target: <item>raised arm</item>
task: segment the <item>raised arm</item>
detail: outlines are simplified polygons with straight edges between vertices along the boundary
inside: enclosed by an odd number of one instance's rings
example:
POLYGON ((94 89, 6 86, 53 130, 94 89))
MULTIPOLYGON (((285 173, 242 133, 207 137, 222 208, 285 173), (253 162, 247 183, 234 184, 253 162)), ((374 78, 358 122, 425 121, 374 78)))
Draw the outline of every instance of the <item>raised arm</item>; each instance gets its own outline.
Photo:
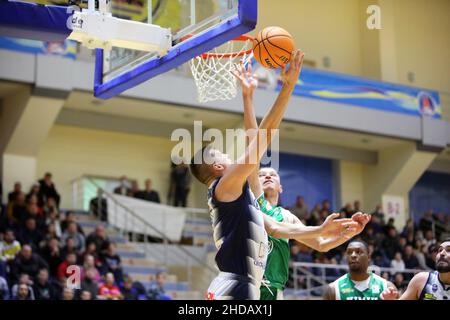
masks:
MULTIPOLYGON (((358 224, 354 226, 353 232, 348 232, 345 237, 338 236, 332 237, 319 237, 312 239, 307 239, 299 241, 311 248, 320 252, 326 252, 343 244, 349 240, 362 232, 367 224, 370 220, 370 216, 366 214, 361 213, 357 213, 352 216, 352 220, 358 224)), ((296 216, 292 215, 292 218, 296 224, 303 224, 296 216)))
POLYGON ((340 215, 335 213, 328 216, 324 223, 319 226, 305 226, 301 224, 284 223, 276 221, 267 215, 263 215, 264 219, 265 229, 269 235, 275 238, 293 239, 301 242, 306 239, 313 239, 321 236, 326 237, 335 237, 339 236, 348 238, 348 234, 353 233, 357 223, 351 219, 337 219, 340 215))
POLYGON ((272 137, 270 132, 277 129, 283 117, 301 70, 304 55, 298 49, 288 71, 283 70, 282 76, 283 82, 282 88, 274 104, 264 118, 256 135, 250 142, 248 147, 242 156, 238 160, 236 164, 230 166, 224 173, 216 188, 216 196, 219 201, 232 201, 238 198, 242 192, 242 186, 253 171, 259 166, 259 162, 266 151, 272 137), (263 133, 268 133, 265 137, 263 133), (257 138, 262 136, 262 140, 257 138))
MULTIPOLYGON (((253 98, 254 92, 258 85, 258 78, 253 74, 251 62, 250 64, 249 62, 247 70, 242 63, 236 66, 236 70, 232 71, 233 75, 237 78, 241 85, 243 97, 244 111, 244 128, 247 134, 246 139, 246 146, 247 148, 250 142, 250 138, 248 133, 252 130, 257 133, 258 125, 254 110, 253 98)), ((248 178, 249 185, 252 191, 257 198, 264 193, 258 177, 259 163, 248 178)))

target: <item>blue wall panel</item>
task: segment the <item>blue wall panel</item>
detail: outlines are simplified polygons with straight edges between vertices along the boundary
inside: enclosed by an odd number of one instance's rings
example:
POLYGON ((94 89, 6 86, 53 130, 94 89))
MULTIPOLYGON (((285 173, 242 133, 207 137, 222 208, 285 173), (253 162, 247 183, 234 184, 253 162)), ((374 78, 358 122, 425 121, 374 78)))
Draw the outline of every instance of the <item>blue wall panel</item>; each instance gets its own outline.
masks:
POLYGON ((280 173, 281 181, 284 190, 281 196, 281 204, 284 206, 291 206, 295 204, 297 195, 303 195, 310 210, 317 203, 321 202, 325 199, 330 200, 333 209, 334 208, 333 199, 333 170, 332 161, 327 159, 317 158, 285 153, 280 153, 280 173))
POLYGON ((448 174, 431 172, 425 172, 409 193, 410 209, 416 220, 423 216, 423 213, 429 209, 433 209, 435 213, 443 212, 450 215, 450 175, 448 174))

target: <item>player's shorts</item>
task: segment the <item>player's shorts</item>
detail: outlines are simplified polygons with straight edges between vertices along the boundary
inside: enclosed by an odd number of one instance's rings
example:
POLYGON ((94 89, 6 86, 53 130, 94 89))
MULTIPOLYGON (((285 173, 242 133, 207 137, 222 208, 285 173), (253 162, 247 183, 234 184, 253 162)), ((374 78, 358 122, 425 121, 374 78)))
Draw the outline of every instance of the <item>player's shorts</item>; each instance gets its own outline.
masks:
POLYGON ((254 280, 248 277, 243 276, 231 273, 220 272, 218 276, 212 281, 208 289, 207 300, 259 300, 260 296, 260 283, 258 283, 254 280))
POLYGON ((263 285, 261 285, 260 290, 260 300, 284 300, 283 290, 275 288, 270 286, 269 288, 263 285))

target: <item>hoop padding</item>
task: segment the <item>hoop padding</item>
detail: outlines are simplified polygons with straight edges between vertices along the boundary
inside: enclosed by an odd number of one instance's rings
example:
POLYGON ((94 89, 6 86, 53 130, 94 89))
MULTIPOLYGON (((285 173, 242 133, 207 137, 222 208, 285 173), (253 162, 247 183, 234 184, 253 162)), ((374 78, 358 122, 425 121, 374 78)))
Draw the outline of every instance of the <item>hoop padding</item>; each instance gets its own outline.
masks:
POLYGON ((237 80, 231 72, 241 60, 246 65, 253 56, 252 52, 253 38, 245 36, 241 36, 221 46, 199 56, 193 59, 189 62, 192 74, 197 87, 198 95, 198 102, 205 103, 209 101, 230 100, 237 96, 237 80))

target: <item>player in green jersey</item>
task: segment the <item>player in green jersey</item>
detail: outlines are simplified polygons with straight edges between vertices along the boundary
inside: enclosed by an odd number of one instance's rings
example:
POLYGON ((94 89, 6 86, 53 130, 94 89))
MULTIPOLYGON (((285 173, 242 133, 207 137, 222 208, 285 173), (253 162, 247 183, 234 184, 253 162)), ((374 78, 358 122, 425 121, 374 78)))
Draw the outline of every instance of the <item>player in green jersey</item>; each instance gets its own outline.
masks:
POLYGON ((326 287, 324 295, 324 300, 382 300, 382 293, 389 288, 396 293, 397 289, 394 284, 388 281, 372 272, 368 272, 369 254, 369 250, 367 244, 361 240, 351 241, 347 248, 345 253, 350 271, 326 287))
MULTIPOLYGON (((287 210, 277 206, 279 195, 282 191, 279 174, 272 168, 262 168, 259 172, 255 171, 248 179, 252 191, 257 198, 262 212, 279 222, 284 222, 303 225, 301 221, 294 215, 287 210)), ((260 290, 261 293, 260 300, 275 300, 283 298, 282 293, 285 285, 288 279, 289 273, 290 248, 288 239, 275 239, 269 235, 269 253, 264 276, 265 280, 260 290)), ((240 65, 234 73, 240 82, 243 90, 244 110, 244 124, 246 130, 258 128, 253 107, 253 94, 254 90, 257 86, 257 79, 253 76, 250 63, 247 71, 244 66, 240 65)), ((325 252, 342 244, 361 232, 370 220, 370 216, 361 213, 357 213, 351 218, 359 224, 353 231, 341 236, 326 238, 321 237, 302 241, 306 245, 318 251, 325 252)))
MULTIPOLYGON (((288 239, 275 239, 269 235, 269 253, 264 276, 266 281, 265 286, 261 286, 261 300, 279 300, 283 298, 282 293, 289 276, 290 247, 288 239)), ((277 205, 282 188, 278 172, 274 168, 266 167, 259 170, 258 178, 259 185, 262 189, 264 193, 258 198, 260 209, 263 213, 270 216, 278 222, 285 222, 295 224, 302 224, 299 218, 287 210, 277 205)), ((322 252, 326 252, 344 243, 361 232, 370 220, 370 216, 362 213, 358 213, 353 215, 352 219, 359 222, 359 228, 353 232, 344 237, 332 237, 328 238, 320 237, 312 239, 305 239, 300 242, 315 250, 322 252)), ((260 189, 252 183, 249 184, 257 195, 260 189)))

